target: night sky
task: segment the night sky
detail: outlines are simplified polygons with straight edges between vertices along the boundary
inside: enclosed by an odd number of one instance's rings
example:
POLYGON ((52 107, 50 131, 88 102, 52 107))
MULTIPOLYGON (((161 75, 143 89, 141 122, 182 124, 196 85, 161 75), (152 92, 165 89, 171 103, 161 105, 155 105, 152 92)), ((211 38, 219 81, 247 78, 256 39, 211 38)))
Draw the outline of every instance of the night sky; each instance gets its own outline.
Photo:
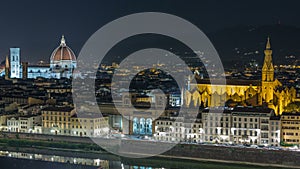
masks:
POLYGON ((175 0, 139 0, 135 1, 123 0, 115 1, 89 0, 85 1, 69 0, 18 0, 8 0, 0 2, 0 19, 1 23, 0 30, 0 61, 4 60, 4 57, 9 54, 9 47, 17 46, 21 48, 21 57, 23 61, 29 61, 33 63, 39 60, 44 60, 48 62, 52 51, 59 45, 62 33, 66 36, 67 45, 71 47, 77 55, 85 42, 91 35, 105 24, 124 15, 140 12, 163 12, 173 14, 186 19, 198 26, 202 30, 207 33, 214 32, 229 27, 233 27, 239 25, 265 25, 274 24, 280 22, 284 24, 300 27, 300 2, 296 0, 292 1, 274 0, 250 0, 246 1, 242 0, 228 0, 224 1, 220 0, 197 0, 193 1, 175 0))

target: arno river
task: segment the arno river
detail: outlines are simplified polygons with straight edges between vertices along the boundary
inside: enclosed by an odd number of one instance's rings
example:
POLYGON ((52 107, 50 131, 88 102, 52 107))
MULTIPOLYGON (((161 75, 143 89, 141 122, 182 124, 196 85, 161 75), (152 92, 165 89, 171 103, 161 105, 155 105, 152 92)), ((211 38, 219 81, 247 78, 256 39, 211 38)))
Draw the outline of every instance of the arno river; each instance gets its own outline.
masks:
MULTIPOLYGON (((140 159, 130 159, 115 157, 108 155, 109 156, 102 155, 101 158, 87 158, 87 153, 81 153, 75 152, 73 157, 68 156, 56 155, 55 151, 47 151, 47 154, 39 154, 27 152, 5 151, 0 151, 0 159, 1 169, 67 169, 131 169, 198 169, 221 169, 252 169, 275 168, 273 167, 260 167, 256 166, 236 165, 230 164, 212 163, 198 162, 185 160, 171 159, 160 159, 156 158, 140 159)), ((96 155, 92 155, 91 157, 96 155)))

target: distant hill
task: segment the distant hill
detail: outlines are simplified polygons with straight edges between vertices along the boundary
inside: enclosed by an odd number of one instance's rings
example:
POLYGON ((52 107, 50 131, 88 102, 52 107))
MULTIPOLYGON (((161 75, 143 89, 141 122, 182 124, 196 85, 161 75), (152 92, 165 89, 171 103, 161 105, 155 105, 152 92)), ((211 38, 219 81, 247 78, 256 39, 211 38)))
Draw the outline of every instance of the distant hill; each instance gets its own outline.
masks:
POLYGON ((265 46, 267 37, 270 36, 271 40, 271 44, 273 51, 273 62, 276 64, 295 64, 296 60, 300 58, 300 28, 284 25, 269 25, 267 26, 261 26, 257 27, 253 26, 238 26, 233 28, 229 28, 209 34, 208 36, 214 45, 218 52, 224 65, 224 67, 228 68, 234 65, 237 67, 249 62, 251 59, 255 59, 261 65, 263 61, 264 51, 265 46), (294 56, 294 58, 288 58, 285 56, 294 56))

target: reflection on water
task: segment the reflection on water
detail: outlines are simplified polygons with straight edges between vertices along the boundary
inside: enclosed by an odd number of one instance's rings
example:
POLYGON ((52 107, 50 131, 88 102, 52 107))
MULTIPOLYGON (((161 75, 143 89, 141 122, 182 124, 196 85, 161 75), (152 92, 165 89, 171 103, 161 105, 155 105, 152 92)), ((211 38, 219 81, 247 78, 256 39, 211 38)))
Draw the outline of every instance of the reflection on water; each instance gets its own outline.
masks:
POLYGON ((28 153, 16 152, 0 151, 0 155, 2 156, 16 158, 21 159, 25 159, 38 160, 52 162, 67 163, 83 165, 96 166, 100 166, 104 169, 109 169, 109 161, 105 160, 95 159, 79 158, 69 157, 65 157, 53 155, 49 155, 35 154, 28 153))
MULTIPOLYGON (((54 155, 36 154, 30 153, 18 152, 0 151, 0 156, 6 158, 5 161, 7 161, 15 159, 25 159, 35 161, 43 161, 48 162, 77 165, 80 166, 87 166, 93 167, 99 169, 119 169, 117 168, 124 169, 166 169, 164 168, 157 168, 141 166, 132 166, 126 165, 122 163, 119 161, 113 161, 97 159, 82 158, 74 157, 67 157, 54 155)), ((31 166, 32 169, 36 168, 35 166, 31 166)), ((34 165, 34 162, 30 164, 34 165)), ((25 166, 20 166, 20 168, 21 168, 25 166)), ((59 167, 62 168, 64 167, 59 167)))
POLYGON ((197 168, 206 169, 265 169, 269 168, 276 169, 276 167, 266 166, 258 166, 238 164, 219 163, 215 163, 211 162, 187 160, 159 158, 154 157, 150 158, 140 159, 124 158, 104 153, 95 153, 72 151, 65 151, 38 149, 28 149, 10 148, 9 151, 4 151, 0 149, 0 159, 1 169, 199 169, 197 168))

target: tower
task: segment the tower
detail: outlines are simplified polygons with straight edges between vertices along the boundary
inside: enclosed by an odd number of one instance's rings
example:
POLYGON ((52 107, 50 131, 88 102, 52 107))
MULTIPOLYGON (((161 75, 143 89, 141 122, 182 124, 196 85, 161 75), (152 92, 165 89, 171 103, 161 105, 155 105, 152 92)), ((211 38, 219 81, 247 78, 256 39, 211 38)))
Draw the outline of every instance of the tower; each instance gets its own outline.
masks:
POLYGON ((21 69, 20 62, 20 48, 10 48, 10 78, 20 78, 21 74, 20 76, 20 67, 21 69))
POLYGON ((22 77, 23 79, 27 79, 28 77, 28 62, 22 62, 22 77))
POLYGON ((9 60, 8 56, 6 56, 5 67, 5 79, 7 80, 11 77, 9 76, 10 74, 10 67, 9 60))
POLYGON ((267 40, 266 49, 264 50, 265 58, 264 56, 264 61, 262 69, 262 102, 269 103, 267 104, 271 104, 273 100, 274 82, 274 69, 272 61, 272 52, 271 48, 270 39, 269 36, 267 40))

